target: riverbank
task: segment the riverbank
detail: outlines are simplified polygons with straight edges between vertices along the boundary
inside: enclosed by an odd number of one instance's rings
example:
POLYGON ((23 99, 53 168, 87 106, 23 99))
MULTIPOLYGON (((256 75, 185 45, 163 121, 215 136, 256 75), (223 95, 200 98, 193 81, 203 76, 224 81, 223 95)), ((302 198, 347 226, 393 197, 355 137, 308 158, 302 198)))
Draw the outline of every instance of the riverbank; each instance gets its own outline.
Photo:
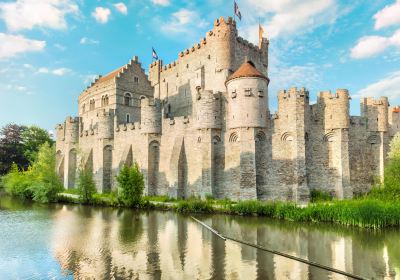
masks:
MULTIPOLYGON (((145 209, 171 210, 183 213, 220 213, 233 215, 252 216, 260 216, 289 221, 316 223, 320 222, 325 223, 332 223, 347 226, 376 229, 387 227, 400 227, 400 202, 396 200, 384 200, 371 197, 366 197, 350 200, 317 202, 302 206, 287 202, 276 202, 244 201, 236 202, 228 200, 216 200, 212 199, 202 200, 193 198, 186 200, 176 200, 163 196, 161 197, 144 197, 138 208, 145 209)), ((95 194, 91 205, 115 207, 122 207, 114 194, 95 194)), ((76 203, 81 203, 78 196, 73 194, 59 194, 59 202, 76 203)))

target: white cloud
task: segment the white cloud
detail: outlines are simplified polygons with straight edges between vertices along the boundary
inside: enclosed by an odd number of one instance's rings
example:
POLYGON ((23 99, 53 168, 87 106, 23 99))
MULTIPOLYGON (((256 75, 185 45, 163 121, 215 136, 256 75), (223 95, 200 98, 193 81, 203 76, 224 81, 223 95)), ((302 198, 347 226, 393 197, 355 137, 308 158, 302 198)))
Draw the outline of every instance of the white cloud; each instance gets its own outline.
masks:
POLYGON ((394 4, 386 6, 381 10, 376 13, 373 17, 375 20, 375 29, 379 29, 393 25, 398 24, 400 24, 400 0, 397 0, 394 4))
POLYGON ((169 34, 173 34, 175 35, 180 33, 195 34, 194 30, 198 28, 202 28, 206 26, 207 22, 199 16, 197 12, 182 8, 178 11, 172 14, 172 17, 170 21, 161 25, 161 29, 164 33, 169 34))
POLYGON ((151 0, 153 4, 162 6, 166 6, 170 5, 170 0, 151 0))
POLYGON ((48 68, 44 67, 42 67, 38 69, 37 73, 49 73, 50 72, 48 68))
POLYGON ((57 68, 59 69, 54 69, 51 73, 58 76, 63 76, 72 72, 73 71, 67 68, 57 68))
POLYGON ((400 47, 400 28, 391 37, 377 36, 366 36, 361 38, 357 43, 351 50, 351 54, 350 55, 352 58, 359 59, 371 57, 378 54, 383 52, 388 48, 392 46, 400 47))
POLYGON ((94 74, 90 74, 82 77, 83 79, 83 81, 84 85, 88 85, 94 81, 99 75, 94 74))
POLYGON ((79 6, 72 0, 18 0, 15 2, 0 3, 0 16, 5 22, 9 31, 17 31, 25 29, 32 29, 35 27, 42 27, 56 29, 63 29, 67 27, 65 16, 68 14, 79 14, 79 6))
POLYGON ((386 77, 383 79, 379 81, 369 85, 363 89, 360 90, 355 97, 371 97, 386 96, 392 99, 400 97, 400 71, 398 71, 390 74, 386 77))
POLYGON ((50 69, 46 67, 40 67, 37 71, 36 73, 41 74, 50 74, 58 76, 63 76, 67 74, 69 74, 73 72, 72 70, 68 68, 64 68, 50 69))
POLYGON ((96 7, 92 14, 92 15, 96 20, 98 22, 103 24, 107 23, 111 14, 111 13, 110 9, 102 7, 96 7))
POLYGON ((84 45, 91 44, 99 44, 99 41, 97 40, 91 39, 86 37, 82 37, 80 40, 80 44, 84 45))
POLYGON ((114 6, 117 10, 119 12, 122 14, 126 15, 128 14, 128 10, 126 5, 123 3, 122 2, 114 4, 114 6))
MULTIPOLYGON (((265 29, 265 33, 269 38, 273 38, 285 35, 308 32, 321 25, 334 22, 337 16, 337 8, 335 0, 310 0, 306 1, 302 0, 244 0, 244 8, 247 14, 253 14, 253 18, 260 17, 263 25, 265 29)), ((248 21, 246 25, 243 29, 249 34, 249 40, 256 41, 258 29, 258 23, 251 19, 243 19, 248 21)))
POLYGON ((54 43, 54 47, 61 51, 65 51, 66 49, 66 47, 60 44, 56 43, 55 45, 54 43))
POLYGON ((0 59, 13 57, 19 54, 27 52, 41 51, 46 47, 46 42, 44 41, 32 40, 24 37, 20 35, 13 35, 2 33, 0 33, 0 59))

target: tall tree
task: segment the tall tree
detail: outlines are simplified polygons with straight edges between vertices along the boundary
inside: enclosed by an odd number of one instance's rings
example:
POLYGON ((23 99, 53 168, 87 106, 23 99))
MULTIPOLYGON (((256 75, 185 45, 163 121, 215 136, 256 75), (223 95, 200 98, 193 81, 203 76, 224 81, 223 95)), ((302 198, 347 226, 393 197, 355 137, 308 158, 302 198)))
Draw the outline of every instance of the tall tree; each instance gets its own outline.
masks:
POLYGON ((10 123, 1 128, 0 133, 0 175, 6 174, 11 168, 13 161, 17 164, 20 169, 25 169, 29 166, 29 161, 24 154, 24 146, 22 142, 22 134, 28 127, 10 123))
POLYGON ((23 131, 21 137, 22 143, 24 147, 24 154, 27 159, 31 162, 33 162, 37 156, 39 148, 39 147, 45 143, 49 143, 51 146, 54 142, 51 138, 50 134, 46 130, 34 125, 30 126, 24 130, 23 131))

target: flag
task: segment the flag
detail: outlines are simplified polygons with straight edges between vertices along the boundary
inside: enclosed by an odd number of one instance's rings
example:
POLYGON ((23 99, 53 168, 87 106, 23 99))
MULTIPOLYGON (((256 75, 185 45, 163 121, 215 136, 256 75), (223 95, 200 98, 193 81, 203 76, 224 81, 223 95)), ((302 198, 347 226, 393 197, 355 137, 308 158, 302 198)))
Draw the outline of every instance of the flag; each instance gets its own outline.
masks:
POLYGON ((240 21, 241 19, 241 13, 237 4, 235 0, 234 2, 234 13, 239 19, 240 21))
POLYGON ((152 50, 152 58, 158 60, 158 56, 155 50, 154 49, 153 47, 152 50))
POLYGON ((259 25, 259 47, 261 50, 263 36, 264 30, 260 24, 259 25))

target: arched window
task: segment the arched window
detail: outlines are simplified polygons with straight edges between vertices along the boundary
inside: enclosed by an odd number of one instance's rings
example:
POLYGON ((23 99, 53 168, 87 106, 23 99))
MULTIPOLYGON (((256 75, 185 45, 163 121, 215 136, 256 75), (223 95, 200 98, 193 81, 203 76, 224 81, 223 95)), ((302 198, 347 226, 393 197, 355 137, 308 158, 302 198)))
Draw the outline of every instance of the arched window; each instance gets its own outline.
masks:
POLYGON ((130 114, 127 114, 126 117, 126 122, 129 123, 130 121, 130 114))
POLYGON ((129 106, 130 106, 130 102, 131 98, 132 97, 130 93, 125 93, 124 98, 124 105, 129 106))
POLYGON ((105 106, 109 105, 109 98, 107 94, 105 97, 105 106))

